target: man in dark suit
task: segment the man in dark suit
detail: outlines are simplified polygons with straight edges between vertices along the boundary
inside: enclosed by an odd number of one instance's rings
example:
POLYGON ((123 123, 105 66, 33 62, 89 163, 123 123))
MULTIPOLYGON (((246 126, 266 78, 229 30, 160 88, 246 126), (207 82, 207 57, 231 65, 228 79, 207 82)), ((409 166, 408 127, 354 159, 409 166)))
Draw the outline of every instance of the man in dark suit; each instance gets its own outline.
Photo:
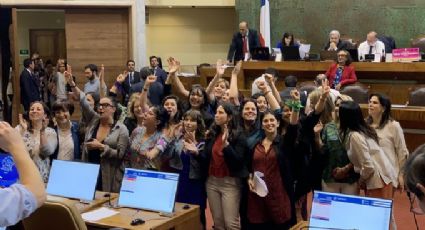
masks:
POLYGON ((164 87, 167 77, 167 73, 163 70, 161 64, 160 66, 159 58, 155 56, 152 56, 148 59, 150 59, 150 68, 153 74, 153 75, 157 76, 157 82, 161 83, 164 87))
POLYGON ((329 34, 329 40, 326 45, 325 44, 324 50, 332 51, 347 50, 353 48, 352 46, 353 46, 350 42, 341 40, 339 31, 335 30, 332 30, 329 34))
POLYGON ((128 60, 127 63, 127 75, 126 75, 124 80, 122 83, 123 94, 122 96, 124 104, 126 106, 129 99, 130 94, 130 90, 132 86, 133 85, 140 82, 141 80, 140 72, 135 71, 135 61, 133 60, 128 60))
POLYGON ((244 60, 246 53, 250 54, 256 48, 261 46, 259 40, 258 34, 256 30, 250 29, 248 27, 248 22, 242 21, 239 25, 239 32, 236 32, 233 36, 229 49, 227 58, 228 62, 232 62, 232 61, 236 62, 240 60, 244 60))
POLYGON ((24 107, 24 111, 28 111, 31 103, 35 101, 40 101, 40 95, 39 86, 40 84, 38 79, 34 74, 34 69, 35 65, 33 60, 29 58, 26 58, 23 63, 25 68, 22 72, 20 76, 20 81, 21 99, 21 103, 24 107))

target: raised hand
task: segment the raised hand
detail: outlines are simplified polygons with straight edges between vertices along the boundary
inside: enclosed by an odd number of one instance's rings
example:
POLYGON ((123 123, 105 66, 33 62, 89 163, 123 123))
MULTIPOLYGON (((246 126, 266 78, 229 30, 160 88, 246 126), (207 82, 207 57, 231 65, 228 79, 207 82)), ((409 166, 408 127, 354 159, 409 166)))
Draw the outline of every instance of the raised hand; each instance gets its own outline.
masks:
POLYGON ((119 74, 116 79, 117 82, 121 84, 122 83, 124 82, 125 78, 126 77, 122 74, 119 74))
POLYGON ((270 74, 264 74, 264 77, 267 83, 272 84, 273 82, 273 76, 270 74))
POLYGON ((157 76, 153 75, 149 75, 146 79, 145 83, 146 87, 150 86, 151 85, 155 82, 156 82, 157 78, 157 76))
POLYGON ((195 142, 184 140, 183 142, 183 146, 184 150, 185 150, 190 153, 196 155, 200 154, 199 153, 198 149, 195 142))
POLYGON ((169 72, 170 74, 174 74, 179 70, 180 66, 180 62, 173 58, 174 57, 169 57, 167 60, 169 68, 169 72))
POLYGON ((229 144, 228 140, 229 132, 229 131, 226 123, 224 126, 224 128, 222 137, 223 147, 223 148, 227 147, 229 144))
POLYGON ((296 101, 300 101, 300 94, 298 90, 294 89, 295 90, 291 90, 290 94, 293 100, 296 101))
POLYGON ((226 67, 224 64, 224 63, 220 58, 218 61, 217 59, 216 66, 216 70, 217 74, 221 76, 222 75, 224 74, 226 67))
POLYGON ((101 64, 100 70, 99 77, 101 80, 104 79, 104 73, 105 67, 104 69, 104 64, 101 64))
POLYGON ((324 79, 322 82, 322 97, 325 97, 325 99, 328 95, 329 97, 330 92, 330 88, 329 83, 327 79, 324 79))
POLYGON ((242 61, 238 61, 234 68, 232 72, 232 75, 238 75, 241 69, 242 63, 242 61))
MULTIPOLYGON (((21 137, 19 133, 12 127, 6 122, 0 121, 0 148, 7 152, 13 152, 12 149, 17 146, 25 146, 21 137)), ((20 116, 22 116, 21 113, 20 116)))
POLYGON ((20 114, 18 115, 19 123, 19 124, 23 132, 27 131, 28 125, 27 121, 24 119, 22 114, 20 114))
POLYGON ((267 85, 265 81, 260 80, 256 82, 256 84, 259 90, 260 89, 264 94, 267 90, 267 85))

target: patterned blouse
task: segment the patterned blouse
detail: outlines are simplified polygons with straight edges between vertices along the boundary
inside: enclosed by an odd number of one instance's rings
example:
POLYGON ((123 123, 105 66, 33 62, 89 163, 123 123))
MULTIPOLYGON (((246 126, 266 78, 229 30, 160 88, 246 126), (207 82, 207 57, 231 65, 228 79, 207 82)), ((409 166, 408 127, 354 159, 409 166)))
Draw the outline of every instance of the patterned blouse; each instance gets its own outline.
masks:
POLYGON ((156 146, 158 141, 161 137, 161 132, 157 131, 147 139, 143 142, 142 139, 146 131, 146 127, 137 127, 132 133, 130 137, 129 150, 127 161, 128 159, 128 164, 131 168, 142 169, 159 169, 161 163, 158 157, 150 161, 144 154, 152 150, 156 146))
POLYGON ((49 174, 50 166, 50 161, 49 156, 52 155, 57 147, 58 143, 57 139, 57 135, 54 129, 47 127, 45 131, 47 142, 44 146, 40 146, 40 132, 35 132, 33 133, 27 130, 25 132, 21 132, 21 126, 18 125, 15 129, 19 131, 22 135, 23 140, 28 151, 32 159, 36 165, 39 171, 44 182, 47 183, 49 174))

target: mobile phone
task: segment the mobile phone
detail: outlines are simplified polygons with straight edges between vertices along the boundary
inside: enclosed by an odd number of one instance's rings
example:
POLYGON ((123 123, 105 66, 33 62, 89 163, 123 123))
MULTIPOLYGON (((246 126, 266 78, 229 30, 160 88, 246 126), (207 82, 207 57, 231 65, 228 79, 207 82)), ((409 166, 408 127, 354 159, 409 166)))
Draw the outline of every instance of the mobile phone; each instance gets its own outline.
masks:
POLYGON ((1 150, 0 151, 0 187, 8 187, 16 183, 19 179, 19 175, 14 161, 12 156, 8 153, 1 150))

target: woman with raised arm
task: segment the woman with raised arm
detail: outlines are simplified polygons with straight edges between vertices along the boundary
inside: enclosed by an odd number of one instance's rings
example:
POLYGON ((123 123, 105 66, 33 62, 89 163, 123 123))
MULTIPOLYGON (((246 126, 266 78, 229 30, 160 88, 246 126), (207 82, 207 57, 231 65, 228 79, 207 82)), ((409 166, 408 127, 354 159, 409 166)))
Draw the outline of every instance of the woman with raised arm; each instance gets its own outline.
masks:
POLYGON ((25 146, 29 153, 31 157, 37 166, 44 182, 47 183, 50 169, 50 161, 49 156, 53 154, 58 144, 57 140, 57 136, 56 132, 52 128, 48 127, 49 121, 49 110, 45 104, 41 102, 36 101, 30 105, 29 114, 29 123, 23 117, 21 113, 19 116, 19 124, 16 128, 20 133, 23 139, 25 146))
POLYGON ((113 98, 105 97, 100 99, 97 111, 94 110, 89 103, 84 93, 80 91, 71 77, 72 76, 71 67, 66 71, 65 76, 74 93, 80 97, 80 104, 83 116, 86 116, 88 122, 84 140, 84 146, 82 152, 82 160, 101 165, 101 170, 97 188, 107 192, 119 192, 124 170, 123 164, 123 160, 128 143, 129 134, 125 125, 118 121, 120 111, 117 107, 117 103, 113 98))
POLYGON ((202 159, 202 167, 204 178, 207 178, 206 186, 208 199, 214 222, 214 228, 219 230, 230 229, 240 229, 239 214, 239 209, 241 194, 241 178, 247 178, 248 174, 245 163, 246 159, 245 155, 248 150, 246 144, 244 135, 239 130, 234 122, 234 111, 233 106, 229 103, 222 103, 217 109, 214 123, 209 131, 204 150, 201 155, 202 159))
MULTIPOLYGON (((295 208, 295 202, 293 186, 294 185, 292 169, 293 162, 298 158, 293 157, 296 153, 294 149, 297 135, 299 111, 295 111, 291 114, 290 123, 287 127, 286 135, 282 137, 278 132, 279 123, 273 112, 267 111, 262 118, 262 127, 265 137, 257 142, 249 157, 248 164, 249 175, 248 182, 250 192, 248 195, 248 218, 249 220, 248 229, 288 229, 296 223, 295 208), (260 186, 254 177, 262 177, 268 190, 266 194, 256 188, 260 186)), ((299 92, 294 90, 290 93, 296 102, 300 100, 299 92)))
POLYGON ((205 91, 209 97, 209 100, 213 106, 213 108, 216 108, 218 104, 222 99, 223 96, 228 89, 229 91, 229 82, 225 79, 223 77, 226 68, 225 63, 221 60, 217 60, 216 65, 216 73, 214 77, 208 85, 205 91))
POLYGON ((180 67, 180 62, 171 57, 167 60, 169 67, 169 75, 167 80, 170 80, 178 93, 184 97, 188 97, 189 104, 185 107, 184 112, 191 109, 198 110, 202 115, 207 128, 213 123, 214 119, 213 115, 214 111, 210 103, 209 98, 205 90, 200 86, 193 86, 189 91, 184 88, 184 86, 176 74, 177 71, 180 67))

